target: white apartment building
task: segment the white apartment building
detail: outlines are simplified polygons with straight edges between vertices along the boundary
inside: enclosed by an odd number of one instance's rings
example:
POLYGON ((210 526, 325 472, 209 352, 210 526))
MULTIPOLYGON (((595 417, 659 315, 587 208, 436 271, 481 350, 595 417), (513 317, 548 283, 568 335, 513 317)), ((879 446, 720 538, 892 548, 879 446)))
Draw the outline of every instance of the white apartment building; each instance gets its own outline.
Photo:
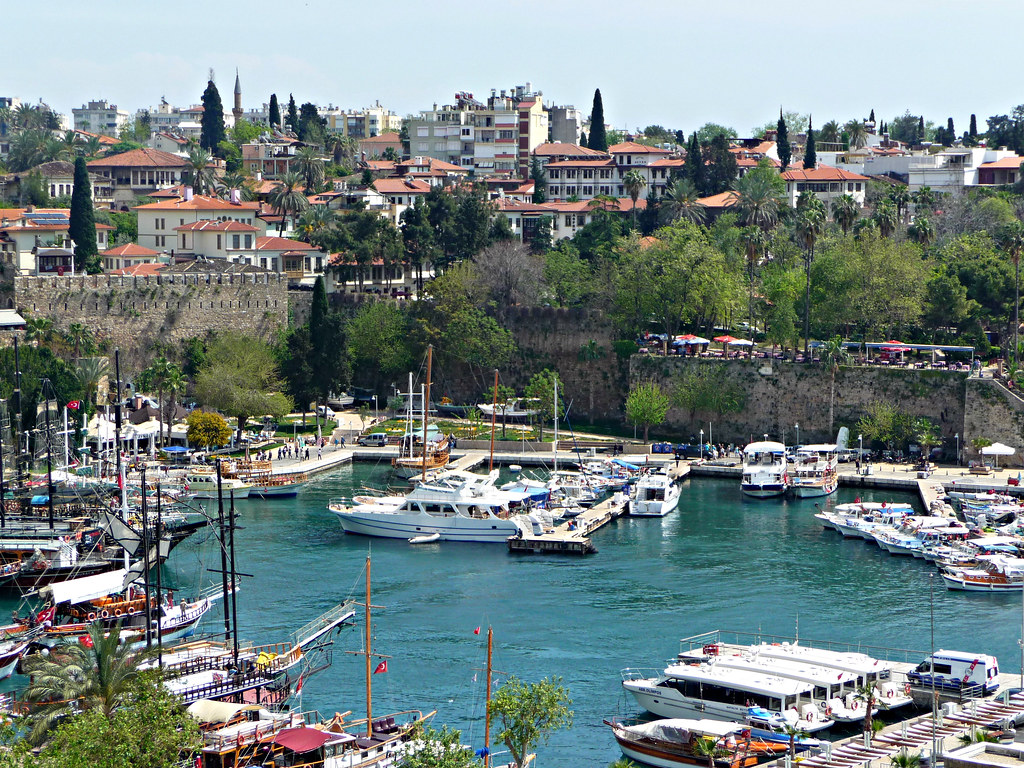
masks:
POLYGON ((470 170, 481 176, 500 174, 524 177, 529 173, 530 153, 548 138, 548 116, 544 109, 540 92, 534 93, 529 82, 509 91, 492 89, 490 97, 484 102, 478 101, 468 92, 457 92, 455 103, 422 111, 418 116, 406 118, 411 155, 434 157, 470 170))
MULTIPOLYGON (((610 147, 606 155, 579 155, 570 159, 550 160, 543 166, 547 186, 546 193, 551 201, 565 201, 570 199, 587 200, 599 195, 621 198, 628 195, 624 182, 626 174, 633 170, 638 171, 646 183, 640 197, 645 197, 652 191, 659 197, 663 196, 669 184, 672 169, 682 167, 684 160, 672 156, 672 151, 631 142, 624 142, 610 147)), ((566 149, 566 154, 575 154, 582 148, 566 149)), ((557 149, 560 145, 544 145, 557 149)))
MULTIPOLYGON (((222 235, 239 236, 240 248, 244 245, 246 233, 256 236, 266 235, 267 223, 256 215, 260 212, 260 204, 255 202, 232 202, 213 197, 192 194, 187 188, 185 197, 166 200, 135 207, 138 217, 138 244, 158 251, 189 250, 194 246, 194 231, 180 228, 201 222, 235 222, 253 229, 225 231, 221 230, 222 235)), ((224 238, 222 245, 229 241, 224 238)))
POLYGON ((829 208, 833 200, 843 195, 851 195, 859 207, 863 207, 866 199, 866 186, 869 179, 865 176, 849 171, 819 163, 814 169, 792 168, 780 174, 786 185, 786 195, 790 206, 795 208, 800 194, 806 191, 811 192, 829 208))
POLYGON ((81 107, 72 109, 75 130, 81 130, 116 138, 120 130, 132 119, 128 111, 118 109, 116 105, 110 104, 105 100, 97 101, 90 101, 81 107))
POLYGON ((346 110, 330 105, 318 108, 319 115, 326 119, 328 130, 348 137, 359 139, 379 136, 385 133, 401 131, 403 121, 402 117, 382 106, 378 101, 375 105, 367 108, 346 110))

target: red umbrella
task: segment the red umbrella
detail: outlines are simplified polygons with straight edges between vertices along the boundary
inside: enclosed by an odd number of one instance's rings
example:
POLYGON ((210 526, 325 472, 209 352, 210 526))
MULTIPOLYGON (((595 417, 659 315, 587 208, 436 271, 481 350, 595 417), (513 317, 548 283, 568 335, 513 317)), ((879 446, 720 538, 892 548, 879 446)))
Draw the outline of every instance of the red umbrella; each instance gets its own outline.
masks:
POLYGON ((738 339, 729 335, 722 335, 724 336, 715 337, 713 341, 726 344, 730 344, 738 340, 738 339))

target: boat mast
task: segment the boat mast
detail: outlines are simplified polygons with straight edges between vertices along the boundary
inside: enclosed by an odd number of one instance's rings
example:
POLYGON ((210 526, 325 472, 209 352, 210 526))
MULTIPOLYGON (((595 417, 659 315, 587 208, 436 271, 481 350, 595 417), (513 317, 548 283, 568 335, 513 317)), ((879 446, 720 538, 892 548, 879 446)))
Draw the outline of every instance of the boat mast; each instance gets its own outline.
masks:
POLYGON ((235 519, 234 488, 230 492, 229 532, 230 540, 230 597, 232 620, 233 659, 236 667, 238 666, 239 651, 237 607, 237 575, 235 561, 235 534, 236 526, 235 519))
POLYGON ((14 440, 15 446, 15 477, 16 487, 20 488, 23 484, 21 442, 23 435, 21 381, 19 346, 17 335, 13 337, 13 341, 15 364, 15 378, 13 395, 15 403, 15 421, 16 427, 14 440))
POLYGON ((422 460, 422 478, 424 482, 426 481, 427 459, 427 432, 431 381, 432 365, 432 345, 428 345, 427 350, 427 372, 425 393, 423 397, 423 415, 422 419, 423 427, 422 460))
MULTIPOLYGON (((413 380, 413 374, 410 370, 409 377, 407 414, 407 427, 406 434, 408 437, 409 458, 413 458, 413 407, 414 403, 413 380)), ((404 444, 400 449, 400 456, 404 448, 404 444)))
POLYGON ((489 472, 493 470, 496 417, 498 384, 498 369, 494 369, 494 381, 492 407, 492 414, 490 440, 490 451, 489 472))
MULTIPOLYGON (((370 598, 371 586, 371 558, 368 553, 366 560, 365 595, 365 656, 366 690, 367 738, 372 738, 372 679, 371 620, 371 602, 370 598)), ((412 396, 410 387, 410 397, 412 396)))
POLYGON ((556 474, 558 467, 557 463, 558 457, 557 453, 558 443, 558 385, 557 374, 554 379, 554 429, 553 452, 553 470, 556 474))
MULTIPOLYGON (((162 493, 159 481, 156 487, 157 494, 156 505, 156 512, 157 516, 156 523, 157 558, 156 577, 156 603, 160 607, 162 599, 162 583, 160 557, 160 543, 162 539, 162 514, 161 497, 162 493)), ((162 668, 162 633, 158 632, 157 636, 158 660, 158 668, 162 668)), ((147 595, 146 601, 147 613, 150 609, 150 601, 147 595)), ((147 625, 150 623, 147 618, 147 625)))
POLYGON ((491 719, 490 704, 491 698, 492 676, 493 638, 493 629, 489 625, 487 638, 486 691, 485 718, 484 753, 484 768, 489 768, 490 764, 490 753, 489 749, 490 741, 490 725, 491 719))
MULTIPOLYGON (((149 582, 150 561, 149 556, 149 545, 150 547, 146 485, 146 464, 142 465, 140 478, 142 495, 141 500, 142 530, 143 562, 142 577, 143 577, 144 595, 146 608, 145 613, 147 629, 145 635, 146 648, 151 650, 153 631, 151 609, 151 596, 149 582)), ((158 610, 156 630, 158 637, 161 633, 162 624, 158 610)))
POLYGON ((219 544, 221 561, 222 590, 224 605, 224 619, 225 641, 231 641, 231 609, 228 591, 228 568, 226 543, 224 505, 222 481, 222 459, 218 459, 216 464, 218 509, 219 544))
POLYGON ((52 474, 52 439, 50 419, 49 398, 46 391, 50 384, 49 379, 43 379, 41 388, 44 398, 46 437, 47 477, 48 511, 48 524, 51 531, 54 529, 54 513, 53 498, 54 490, 52 474))
POLYGON ((119 359, 119 349, 115 349, 115 376, 116 390, 115 413, 115 446, 116 468, 121 498, 121 507, 120 511, 122 520, 126 520, 128 512, 126 482, 122 471, 121 448, 122 402, 122 394, 119 359))

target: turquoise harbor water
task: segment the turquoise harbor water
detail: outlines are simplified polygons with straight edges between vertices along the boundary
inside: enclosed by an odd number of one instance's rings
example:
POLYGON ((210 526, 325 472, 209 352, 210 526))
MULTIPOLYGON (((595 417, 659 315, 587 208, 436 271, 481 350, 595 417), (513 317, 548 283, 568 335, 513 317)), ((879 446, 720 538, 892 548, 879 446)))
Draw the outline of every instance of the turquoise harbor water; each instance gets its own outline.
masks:
MULTIPOLYGON (((929 574, 936 571, 922 560, 895 557, 860 541, 844 540, 815 521, 813 502, 744 501, 736 481, 688 480, 678 510, 664 519, 620 519, 593 535, 599 554, 583 559, 509 555, 503 547, 484 545, 409 545, 405 542, 346 536, 326 506, 328 499, 364 485, 386 483, 385 469, 358 463, 317 478, 295 500, 240 502, 242 514, 237 540, 237 570, 253 574, 237 597, 242 639, 274 642, 346 597, 361 597, 364 557, 372 549, 373 601, 387 608, 374 613, 374 650, 390 656, 387 673, 374 676, 374 711, 379 714, 406 709, 439 710, 436 721, 462 729, 465 742, 482 746, 486 626, 494 626, 495 669, 529 681, 560 674, 571 692, 576 723, 538 751, 541 766, 605 766, 620 755, 602 718, 636 711, 620 690, 620 668, 657 666, 678 652, 679 638, 718 628, 793 635, 799 622, 799 636, 917 649, 930 646, 929 574)), ((997 653, 1004 671, 1018 670, 1021 596, 951 593, 934 577, 935 645, 997 653)), ((361 628, 344 631, 336 643, 332 666, 306 683, 301 706, 328 714, 351 709, 356 717, 364 710, 363 659, 343 652, 361 649, 361 628)), ((210 543, 186 542, 173 553, 163 575, 185 589, 218 578, 204 569, 220 567, 210 543)), ((220 607, 204 620, 208 631, 224 627, 220 607)), ((909 499, 889 492, 860 492, 865 499, 909 499)), ((829 503, 853 500, 854 489, 842 489, 829 503)))

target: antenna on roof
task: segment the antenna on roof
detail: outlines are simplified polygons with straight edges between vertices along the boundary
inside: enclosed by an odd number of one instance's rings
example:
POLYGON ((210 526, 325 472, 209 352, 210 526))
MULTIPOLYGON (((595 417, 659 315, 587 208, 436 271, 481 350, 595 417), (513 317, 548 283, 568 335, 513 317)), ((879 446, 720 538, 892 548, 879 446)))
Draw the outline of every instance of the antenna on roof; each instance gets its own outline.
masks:
POLYGON ((209 68, 208 77, 209 81, 213 82, 215 79, 215 75, 213 67, 209 68))

